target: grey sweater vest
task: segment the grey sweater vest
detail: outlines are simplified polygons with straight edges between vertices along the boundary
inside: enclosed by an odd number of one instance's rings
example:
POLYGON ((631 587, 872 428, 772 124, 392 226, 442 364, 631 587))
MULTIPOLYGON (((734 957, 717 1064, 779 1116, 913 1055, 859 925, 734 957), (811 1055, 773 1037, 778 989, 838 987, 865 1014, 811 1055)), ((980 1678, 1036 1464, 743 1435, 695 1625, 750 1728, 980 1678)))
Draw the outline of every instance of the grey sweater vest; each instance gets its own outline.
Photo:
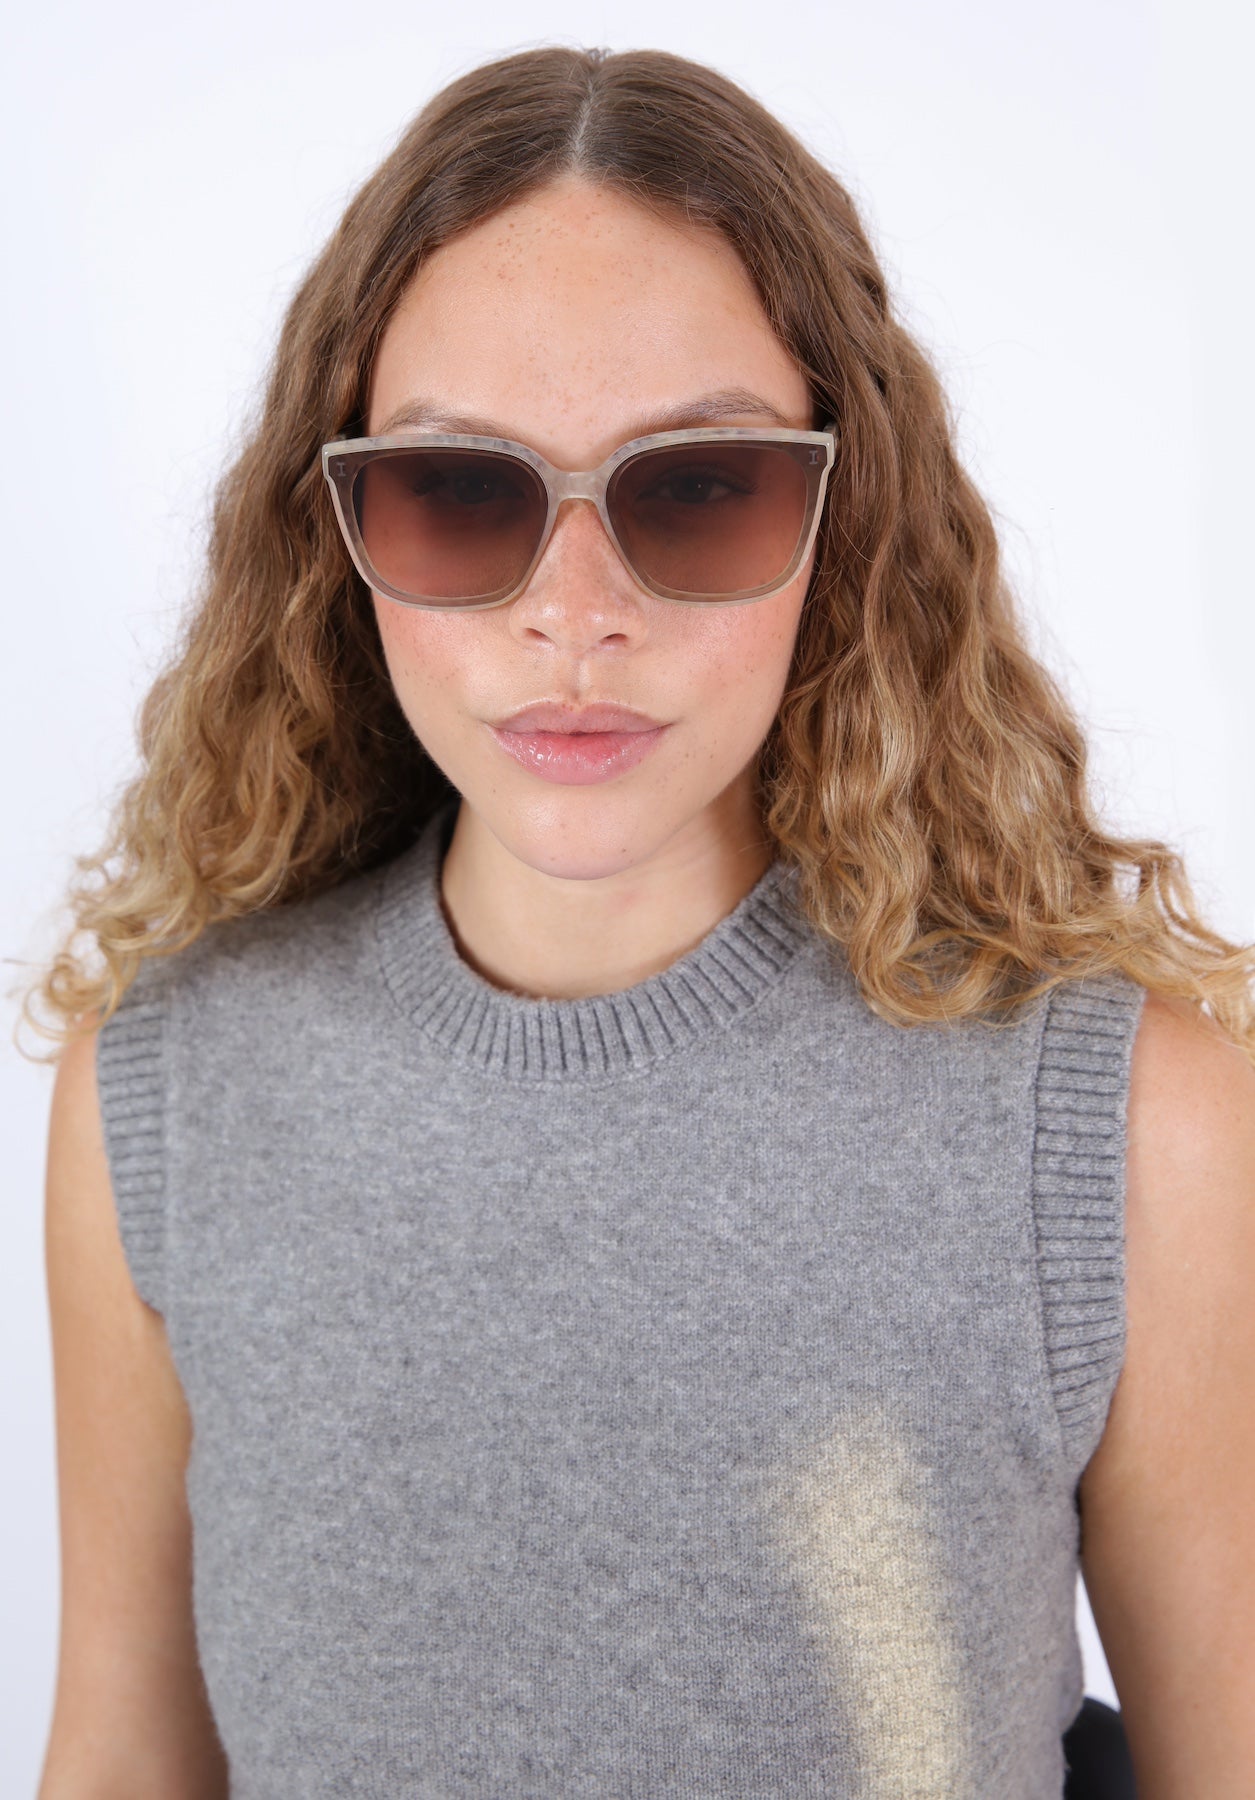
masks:
POLYGON ((176 957, 148 962, 100 1039, 99 1089, 122 1238, 138 1293, 162 1313, 195 1430, 188 1476, 198 1648, 237 1800, 313 1800, 314 1796, 782 1800, 1059 1800, 1063 1734, 1083 1694, 1074 1620, 1079 1476, 1099 1441, 1124 1352, 1124 1158, 1129 1057, 1143 992, 1121 978, 1064 986, 1006 1026, 894 1027, 870 1012, 842 963, 797 912, 795 877, 780 862, 691 953, 632 989, 586 1000, 532 1000, 497 990, 459 958, 438 898, 454 802, 399 860, 311 901, 214 929, 176 957))

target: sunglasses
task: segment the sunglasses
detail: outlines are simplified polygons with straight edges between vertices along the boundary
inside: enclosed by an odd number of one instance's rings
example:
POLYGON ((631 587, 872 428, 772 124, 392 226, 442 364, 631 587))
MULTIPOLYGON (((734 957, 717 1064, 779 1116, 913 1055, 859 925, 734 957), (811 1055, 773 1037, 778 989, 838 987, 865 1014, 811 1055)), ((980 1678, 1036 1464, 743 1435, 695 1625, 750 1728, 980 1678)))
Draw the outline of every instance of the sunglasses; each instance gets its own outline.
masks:
POLYGON ((337 519, 355 567, 370 588, 404 604, 431 609, 478 609, 504 604, 524 590, 542 557, 565 500, 591 500, 616 551, 637 583, 650 594, 670 601, 731 604, 766 598, 788 585, 813 545, 836 442, 835 430, 707 428, 654 434, 624 443, 593 471, 560 470, 526 445, 498 438, 423 432, 335 441, 322 447, 323 473, 331 489, 337 519))

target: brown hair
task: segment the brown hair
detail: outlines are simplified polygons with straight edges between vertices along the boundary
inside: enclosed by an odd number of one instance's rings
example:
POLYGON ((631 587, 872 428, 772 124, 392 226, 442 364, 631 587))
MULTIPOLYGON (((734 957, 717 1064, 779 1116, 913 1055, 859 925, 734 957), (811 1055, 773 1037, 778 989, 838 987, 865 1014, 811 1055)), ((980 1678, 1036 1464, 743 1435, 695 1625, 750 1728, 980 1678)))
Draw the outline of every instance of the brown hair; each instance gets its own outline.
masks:
POLYGON ((884 279, 848 192, 761 105, 714 71, 668 54, 547 48, 507 57, 452 82, 417 117, 357 195, 289 305, 256 427, 216 491, 205 581, 179 646, 141 708, 142 771, 123 793, 104 849, 81 860, 72 899, 77 930, 35 991, 66 1032, 111 1014, 143 957, 184 947, 210 923, 297 901, 396 854, 453 790, 410 731, 388 680, 367 591, 347 560, 320 472, 320 445, 363 430, 369 370, 386 323, 416 269, 435 248, 552 178, 571 171, 725 235, 743 259, 774 329, 810 382, 818 417, 839 421, 838 453, 787 688, 758 760, 764 827, 801 876, 801 899, 813 927, 841 946, 870 1006, 897 1023, 998 1015, 1066 977, 1120 969, 1151 990, 1204 1003, 1227 1033, 1255 1055, 1252 952, 1226 942, 1199 919, 1179 858, 1161 843, 1108 836, 1089 809, 1082 734, 1062 695, 1023 643, 989 511, 956 459, 950 410, 933 367, 895 317, 884 279), (74 947, 81 931, 96 948, 92 966, 74 947))

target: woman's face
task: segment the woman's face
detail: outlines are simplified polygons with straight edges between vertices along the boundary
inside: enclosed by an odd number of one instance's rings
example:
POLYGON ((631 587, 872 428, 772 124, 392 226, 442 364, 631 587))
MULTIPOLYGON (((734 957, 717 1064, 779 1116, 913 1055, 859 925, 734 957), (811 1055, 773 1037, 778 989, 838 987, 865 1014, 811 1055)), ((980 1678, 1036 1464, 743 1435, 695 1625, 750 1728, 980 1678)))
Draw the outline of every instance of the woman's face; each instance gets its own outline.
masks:
MULTIPOLYGON (((643 592, 618 557, 591 502, 565 503, 542 560, 523 593, 504 606, 473 612, 420 610, 374 595, 383 646, 398 699, 420 742, 503 848, 540 873, 586 879, 614 875, 672 853, 700 856, 752 817, 754 760, 782 699, 813 555, 785 591, 765 600, 726 606, 672 603, 643 592), (632 708, 667 726, 639 764, 591 785, 557 785, 507 754, 490 727, 507 716, 541 701, 575 708, 607 701, 632 708)), ((366 432, 377 436, 405 409, 420 404, 446 417, 479 420, 478 431, 523 442, 561 468, 587 469, 676 409, 701 405, 688 424, 812 427, 807 382, 773 333, 743 265, 721 235, 670 224, 606 189, 566 177, 443 246, 421 269, 385 330, 372 375, 366 432)))

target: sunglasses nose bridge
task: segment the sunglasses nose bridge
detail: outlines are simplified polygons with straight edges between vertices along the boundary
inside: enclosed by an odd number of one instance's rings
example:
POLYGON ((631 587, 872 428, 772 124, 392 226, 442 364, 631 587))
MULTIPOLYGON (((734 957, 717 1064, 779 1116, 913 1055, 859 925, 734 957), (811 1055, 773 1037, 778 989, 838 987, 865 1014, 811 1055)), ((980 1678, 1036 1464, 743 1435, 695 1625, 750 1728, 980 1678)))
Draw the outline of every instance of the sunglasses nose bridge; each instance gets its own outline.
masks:
POLYGON ((602 528, 616 552, 622 556, 606 512, 605 501, 606 482, 602 470, 570 471, 551 468, 545 473, 551 499, 551 524, 545 540, 546 547, 563 514, 566 504, 571 501, 583 501, 590 504, 598 516, 602 528))
POLYGON ((606 510, 607 477, 604 468, 587 471, 560 470, 549 464, 543 473, 550 498, 549 524, 537 554, 537 565, 547 560, 554 535, 564 516, 567 501, 584 501, 591 507, 601 529, 600 535, 603 548, 612 554, 625 568, 634 581, 639 580, 626 557, 606 510))
POLYGON ((605 485, 599 471, 573 471, 551 470, 548 479, 549 487, 556 507, 568 500, 582 499, 590 501, 597 505, 601 501, 605 485))

